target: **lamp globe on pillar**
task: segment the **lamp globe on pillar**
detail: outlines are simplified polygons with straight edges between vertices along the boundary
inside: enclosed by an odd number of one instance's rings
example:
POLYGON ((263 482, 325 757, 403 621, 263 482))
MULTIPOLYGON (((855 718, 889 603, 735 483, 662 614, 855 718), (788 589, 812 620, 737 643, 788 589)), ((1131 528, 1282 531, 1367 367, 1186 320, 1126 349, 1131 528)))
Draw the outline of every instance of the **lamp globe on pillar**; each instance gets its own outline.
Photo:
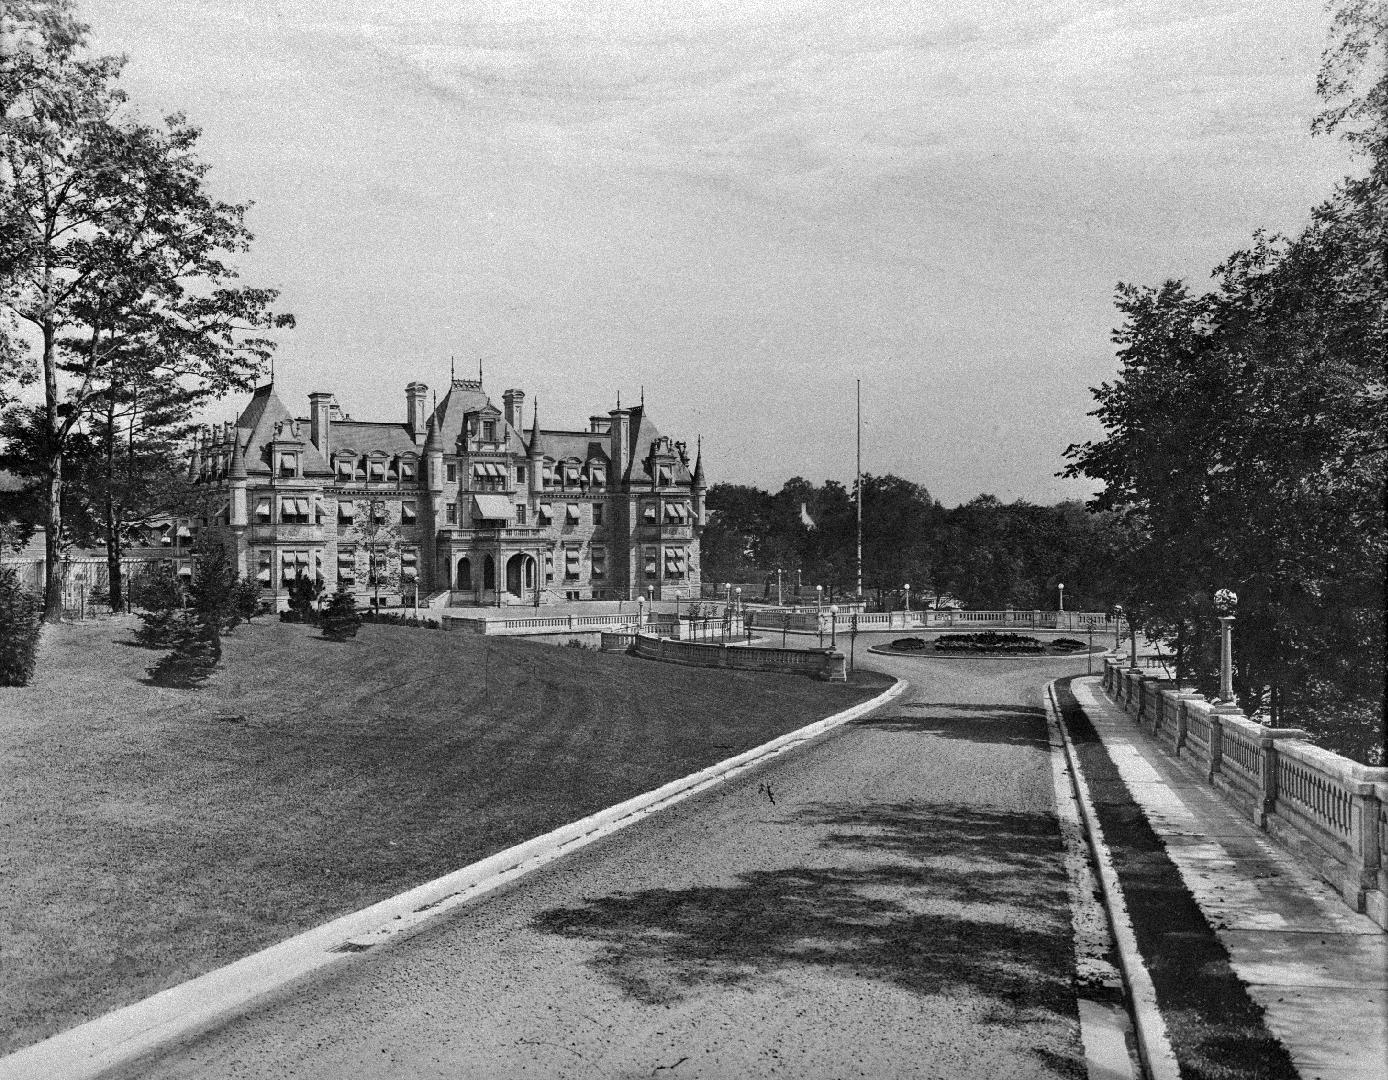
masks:
POLYGON ((905 606, 905 610, 908 615, 908 617, 911 610, 910 599, 911 585, 907 582, 904 586, 905 606))
POLYGON ((836 648, 836 623, 838 611, 837 605, 831 605, 829 609, 831 620, 831 648, 836 648))
POLYGON ((1220 627, 1221 659, 1219 701, 1223 704, 1234 704, 1232 641, 1232 631, 1238 599, 1233 590, 1221 589, 1215 593, 1214 604, 1220 627))
POLYGON ((1058 593, 1058 609, 1062 614, 1064 611, 1064 591, 1065 587, 1063 583, 1057 583, 1058 593))

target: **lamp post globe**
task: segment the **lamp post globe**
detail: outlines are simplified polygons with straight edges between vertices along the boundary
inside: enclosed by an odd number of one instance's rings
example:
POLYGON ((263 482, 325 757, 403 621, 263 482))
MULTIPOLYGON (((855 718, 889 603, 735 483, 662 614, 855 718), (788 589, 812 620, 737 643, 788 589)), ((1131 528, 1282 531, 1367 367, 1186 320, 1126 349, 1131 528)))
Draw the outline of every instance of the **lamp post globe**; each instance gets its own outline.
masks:
POLYGON ((911 585, 907 582, 904 586, 905 600, 905 610, 909 616, 911 608, 910 605, 910 597, 911 585))
POLYGON ((829 609, 831 620, 831 648, 836 648, 836 625, 838 610, 837 605, 831 605, 829 609))
POLYGON ((1064 611, 1064 591, 1065 587, 1063 583, 1059 583, 1057 584, 1059 600, 1058 605, 1058 610, 1063 613, 1064 611))

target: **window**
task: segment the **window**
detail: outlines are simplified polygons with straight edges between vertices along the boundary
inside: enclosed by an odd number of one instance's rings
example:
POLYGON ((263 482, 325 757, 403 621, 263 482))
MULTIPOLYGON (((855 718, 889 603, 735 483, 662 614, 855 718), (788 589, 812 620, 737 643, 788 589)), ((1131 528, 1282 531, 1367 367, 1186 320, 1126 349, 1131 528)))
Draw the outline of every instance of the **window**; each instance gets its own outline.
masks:
POLYGON ((592 513, 593 523, 595 527, 604 525, 604 504, 595 502, 592 506, 592 513))
POLYGON ((665 578, 670 579, 683 579, 685 575, 685 554, 684 549, 676 547, 666 547, 665 552, 665 578))
POLYGON ((349 500, 345 501, 339 501, 338 506, 338 520, 340 524, 349 525, 353 523, 355 518, 355 503, 349 500))
POLYGON ((605 548, 594 547, 591 551, 591 576, 595 579, 603 579, 606 575, 606 566, 607 554, 605 548))
POLYGON ((672 483, 672 468, 669 466, 662 465, 658 467, 658 477, 657 482, 661 485, 668 485, 672 483))
POLYGON ((269 524, 272 519, 272 508, 271 498, 259 498, 256 503, 255 512, 255 516, 257 524, 269 524))
POLYGON ((402 550, 400 557, 401 563, 401 576, 403 581, 416 581, 418 577, 418 553, 416 549, 407 548, 402 550))
POLYGON ((386 462, 381 459, 373 459, 369 462, 368 469, 368 477, 371 481, 376 482, 384 481, 386 474, 386 462))
POLYGON ((401 481, 412 482, 416 480, 416 463, 412 460, 401 460, 399 467, 401 481))
POLYGON ((578 548, 567 548, 565 551, 565 579, 570 581, 577 580, 580 575, 580 552, 578 548))
POLYGON ((492 491, 504 490, 506 483, 507 472, 504 466, 488 463, 480 463, 473 466, 473 476, 472 485, 475 490, 492 491))
POLYGON ((456 463, 448 463, 446 466, 446 478, 448 483, 456 483, 458 476, 456 463))
POLYGON ((280 497, 280 522, 287 524, 308 524, 310 520, 310 507, 308 498, 280 497))
POLYGON ((281 586, 286 587, 291 585, 297 577, 312 577, 311 571, 310 554, 307 550, 293 551, 285 550, 281 552, 281 586))
POLYGON ((566 504, 566 524, 575 525, 580 522, 580 514, 578 504, 572 503, 566 504))
POLYGON ((377 501, 372 503, 371 510, 372 519, 375 524, 382 525, 388 524, 390 519, 389 506, 384 502, 377 501))
POLYGON ((456 502, 451 502, 446 504, 446 523, 456 525, 458 521, 458 507, 456 502))
POLYGON ((664 502, 664 521, 668 524, 685 524, 687 515, 687 504, 680 502, 664 502))
POLYGON ((548 524, 552 522, 553 511, 552 510, 552 504, 544 503, 538 504, 538 522, 541 524, 548 524))
POLYGON ((564 485, 577 486, 580 480, 580 466, 576 463, 567 463, 563 469, 564 485))
POLYGON ((546 581, 551 583, 554 579, 554 557, 552 551, 546 551, 544 556, 545 562, 545 567, 546 581))
POLYGON ((523 464, 516 466, 516 479, 518 484, 524 484, 526 481, 526 468, 523 464))
POLYGON ((519 525, 526 525, 527 506, 523 502, 516 505, 516 523, 519 525))
POLYGON ((657 507, 655 503, 647 503, 643 508, 643 522, 647 524, 657 524, 657 507))
POLYGON ((270 587, 272 583, 273 554, 271 549, 260 549, 257 554, 257 573, 256 580, 262 587, 270 587))
POLYGON ((496 425, 494 420, 484 420, 481 425, 482 433, 481 437, 484 442, 494 442, 496 438, 496 425))
POLYGON ((356 584, 356 553, 354 548, 339 548, 337 555, 337 577, 340 584, 356 584))
POLYGON ((294 477, 298 475, 298 453, 291 451, 280 451, 278 455, 278 473, 280 477, 294 477))
POLYGON ((411 501, 406 501, 401 504, 401 525, 412 525, 416 523, 417 517, 417 506, 415 502, 411 501))
POLYGON ((604 487, 606 483, 606 468, 604 464, 593 462, 588 467, 588 471, 590 483, 596 487, 604 487))
POLYGON ((653 547, 648 547, 644 549, 644 569, 646 578, 652 580, 658 579, 658 562, 659 552, 657 548, 653 547))
POLYGON ((341 481, 349 481, 353 478, 354 470, 354 464, 351 458, 339 458, 336 463, 336 470, 337 478, 341 481))

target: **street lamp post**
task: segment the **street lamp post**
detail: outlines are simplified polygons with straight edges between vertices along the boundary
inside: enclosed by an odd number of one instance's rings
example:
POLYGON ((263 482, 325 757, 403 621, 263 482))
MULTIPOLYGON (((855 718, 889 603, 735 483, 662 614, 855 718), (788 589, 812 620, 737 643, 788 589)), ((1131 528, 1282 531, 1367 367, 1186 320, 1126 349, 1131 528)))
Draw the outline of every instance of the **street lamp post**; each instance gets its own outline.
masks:
POLYGON ((851 616, 850 631, 850 655, 849 668, 850 674, 855 668, 856 642, 856 637, 858 633, 858 614, 854 612, 851 616))
POLYGON ((1114 629, 1114 641, 1113 650, 1115 654, 1119 652, 1121 641, 1121 628, 1124 611, 1121 605, 1114 605, 1112 609, 1114 629))
POLYGON ((1232 640, 1232 628, 1235 618, 1237 595, 1230 590, 1222 589, 1215 593, 1215 606, 1220 625, 1221 661, 1219 699, 1222 704, 1235 705, 1235 696, 1233 683, 1232 640))
POLYGON ((644 606, 645 598, 638 593, 637 602, 638 615, 637 628, 639 634, 644 625, 644 606))
POLYGON ((777 579, 777 605, 781 606, 783 602, 782 597, 782 570, 779 566, 776 571, 777 579))
POLYGON ((910 597, 911 585, 907 582, 904 586, 905 598, 905 609, 908 623, 911 610, 910 601, 910 597))
MULTIPOLYGON (((742 613, 742 590, 741 586, 737 586, 735 590, 735 595, 736 599, 735 604, 734 611, 737 618, 743 619, 745 627, 745 619, 742 613)), ((731 621, 729 626, 730 638, 732 628, 731 621)))
POLYGON ((831 618, 831 648, 836 648, 836 623, 838 611, 837 605, 831 605, 829 609, 831 618))
POLYGON ((1064 589, 1065 587, 1063 583, 1058 583, 1057 587, 1059 592, 1059 600, 1058 609, 1060 613, 1064 613, 1064 589))

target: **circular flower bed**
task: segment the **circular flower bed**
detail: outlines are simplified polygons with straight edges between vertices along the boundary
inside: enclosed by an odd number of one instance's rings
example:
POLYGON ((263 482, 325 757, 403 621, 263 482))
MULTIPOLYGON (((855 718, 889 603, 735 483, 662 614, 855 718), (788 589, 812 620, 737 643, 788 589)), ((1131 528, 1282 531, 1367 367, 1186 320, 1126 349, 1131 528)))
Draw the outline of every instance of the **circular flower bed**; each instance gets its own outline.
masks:
POLYGON ((966 656, 971 655, 1005 656, 1009 655, 1026 656, 1067 655, 1087 649, 1086 642, 1072 638, 1060 638, 1045 640, 1020 634, 991 631, 972 633, 942 634, 931 641, 920 637, 907 637, 894 640, 889 647, 890 651, 906 653, 918 653, 930 650, 937 654, 966 656))

